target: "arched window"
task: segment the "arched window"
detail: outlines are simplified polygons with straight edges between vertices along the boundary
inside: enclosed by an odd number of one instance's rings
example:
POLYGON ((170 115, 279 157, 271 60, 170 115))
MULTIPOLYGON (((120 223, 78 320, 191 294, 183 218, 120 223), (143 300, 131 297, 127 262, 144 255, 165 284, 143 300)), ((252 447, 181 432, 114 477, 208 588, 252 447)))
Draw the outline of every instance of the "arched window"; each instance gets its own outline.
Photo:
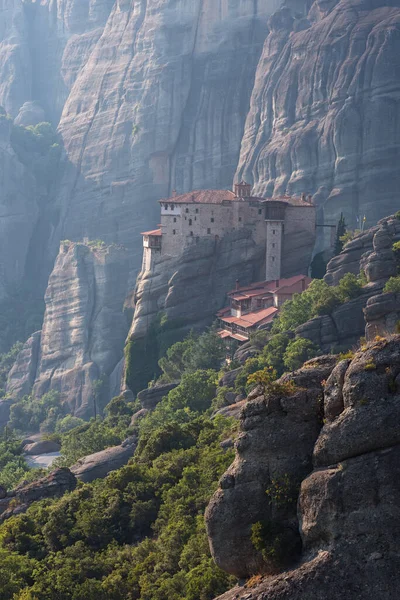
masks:
POLYGON ((192 224, 192 219, 189 219, 189 226, 193 225, 192 224))

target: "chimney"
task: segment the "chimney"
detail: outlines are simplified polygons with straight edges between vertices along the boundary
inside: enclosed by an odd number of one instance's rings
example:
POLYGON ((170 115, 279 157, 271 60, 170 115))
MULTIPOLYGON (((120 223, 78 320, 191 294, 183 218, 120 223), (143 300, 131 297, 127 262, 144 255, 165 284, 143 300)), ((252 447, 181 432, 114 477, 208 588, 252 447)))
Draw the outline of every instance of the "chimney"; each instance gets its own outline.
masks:
POLYGON ((309 204, 312 204, 312 196, 310 193, 308 196, 308 200, 309 204))
POLYGON ((301 197, 302 201, 306 202, 307 201, 306 198, 306 194, 303 192, 301 195, 301 197))
POLYGON ((236 291, 239 290, 240 286, 239 283, 239 279, 237 279, 236 282, 236 288, 235 286, 236 291))
POLYGON ((305 277, 304 279, 303 277, 301 284, 302 282, 302 291, 305 291, 306 287, 305 277))
POLYGON ((280 284, 280 280, 278 278, 275 282, 276 287, 278 288, 280 284))

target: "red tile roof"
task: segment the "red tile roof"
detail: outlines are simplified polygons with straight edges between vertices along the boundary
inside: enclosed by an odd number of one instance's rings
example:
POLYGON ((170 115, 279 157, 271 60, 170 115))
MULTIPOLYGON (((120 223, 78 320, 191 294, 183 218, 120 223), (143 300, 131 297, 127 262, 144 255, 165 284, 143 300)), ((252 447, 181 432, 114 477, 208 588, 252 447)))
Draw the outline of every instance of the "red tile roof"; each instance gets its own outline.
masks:
POLYGON ((236 300, 242 300, 267 293, 295 293, 292 288, 302 281, 304 280, 306 289, 311 282, 312 279, 304 275, 299 275, 284 279, 280 279, 277 286, 276 280, 259 282, 228 292, 228 296, 236 300))
POLYGON ((148 231, 146 232, 142 232, 141 235, 152 236, 162 236, 162 231, 161 229, 157 229, 157 230, 148 231))
MULTIPOLYGON (((229 201, 238 200, 243 201, 243 199, 238 198, 231 190, 196 190, 194 191, 166 199, 161 199, 159 203, 179 204, 186 203, 193 204, 191 203, 214 204, 221 204, 225 201, 229 201)), ((264 198, 252 196, 244 200, 257 201, 261 202, 265 200, 264 198)))
POLYGON ((249 328, 263 321, 267 322, 272 319, 279 310, 275 307, 271 307, 255 312, 246 314, 241 317, 229 317, 223 318, 220 320, 228 324, 234 324, 244 328, 249 328))

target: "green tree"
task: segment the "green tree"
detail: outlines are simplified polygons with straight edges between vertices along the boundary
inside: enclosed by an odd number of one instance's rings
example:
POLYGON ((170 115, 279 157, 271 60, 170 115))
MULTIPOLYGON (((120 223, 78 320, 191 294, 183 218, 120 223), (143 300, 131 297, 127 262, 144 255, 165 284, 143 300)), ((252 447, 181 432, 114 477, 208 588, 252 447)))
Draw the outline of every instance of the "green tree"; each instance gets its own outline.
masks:
POLYGON ((187 360, 193 351, 196 344, 196 337, 191 333, 185 340, 175 343, 168 349, 166 355, 159 360, 159 366, 163 372, 161 379, 166 382, 171 382, 178 381, 182 376, 187 367, 187 360))
POLYGON ((280 377, 284 371, 285 367, 283 359, 286 349, 290 339, 288 335, 284 333, 279 333, 271 337, 271 338, 267 343, 264 348, 261 355, 264 360, 266 365, 273 367, 277 372, 280 377))
POLYGON ((334 249, 334 254, 335 256, 339 254, 343 249, 344 244, 342 239, 341 238, 346 234, 347 228, 347 227, 343 213, 341 213, 340 219, 337 226, 335 246, 334 249))
POLYGON ((284 364, 287 370, 292 371, 299 369, 306 361, 312 358, 317 354, 318 350, 314 344, 308 339, 298 337, 295 339, 290 341, 284 355, 284 364))
POLYGON ((391 292, 396 293, 400 293, 400 276, 395 276, 397 277, 391 277, 386 283, 383 291, 386 293, 391 292))
POLYGON ((211 328, 201 335, 196 341, 185 353, 183 359, 186 366, 186 370, 191 371, 213 369, 219 370, 222 362, 225 356, 226 351, 225 344, 222 339, 218 336, 214 328, 211 328))

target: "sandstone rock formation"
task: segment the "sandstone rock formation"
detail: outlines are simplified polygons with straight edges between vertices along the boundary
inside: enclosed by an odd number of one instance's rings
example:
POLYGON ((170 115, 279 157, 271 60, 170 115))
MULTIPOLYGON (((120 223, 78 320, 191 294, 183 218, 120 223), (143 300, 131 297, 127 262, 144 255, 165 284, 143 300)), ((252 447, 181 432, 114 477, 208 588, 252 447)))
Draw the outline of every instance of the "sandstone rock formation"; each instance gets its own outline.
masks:
POLYGON ((25 445, 23 449, 24 450, 24 454, 33 456, 38 455, 50 453, 59 452, 61 448, 60 444, 54 441, 48 440, 40 441, 25 445))
POLYGON ((38 397, 51 390, 56 390, 72 414, 85 417, 93 415, 95 401, 98 413, 108 400, 108 378, 121 358, 123 345, 128 326, 122 311, 129 273, 129 255, 123 248, 96 244, 79 244, 63 242, 46 292, 46 311, 41 335, 35 334, 22 350, 8 378, 7 392, 17 399, 26 393, 33 382, 33 394, 38 397), (95 389, 95 382, 102 380, 101 390, 95 389), (40 343, 39 352, 36 346, 40 343))
POLYGON ((133 456, 136 449, 137 441, 136 437, 126 439, 120 446, 111 447, 97 453, 85 457, 79 460, 76 464, 71 467, 71 472, 75 475, 78 480, 88 483, 100 478, 106 477, 111 471, 116 470, 126 465, 131 457, 133 456))
POLYGON ((146 334, 150 324, 162 310, 168 319, 174 321, 182 328, 203 328, 211 322, 215 314, 224 304, 227 291, 234 288, 237 278, 244 284, 260 279, 264 255, 262 249, 256 246, 251 237, 249 230, 234 231, 218 240, 200 239, 198 244, 185 248, 179 259, 166 257, 155 263, 152 271, 144 272, 139 278, 135 296, 136 308, 129 338, 140 338, 146 334))
MULTIPOLYGON (((400 555, 398 550, 400 489, 399 484, 399 462, 400 352, 400 335, 374 342, 356 354, 353 359, 340 362, 331 372, 324 385, 323 404, 324 425, 320 422, 313 450, 314 471, 302 479, 297 507, 298 526, 302 542, 302 552, 298 563, 293 569, 276 576, 262 579, 252 588, 237 588, 221 596, 220 600, 246 599, 259 600, 351 600, 355 598, 389 600, 397 596, 400 584, 399 577, 400 555)), ((273 454, 275 436, 271 426, 274 415, 263 413, 250 431, 260 439, 263 430, 266 438, 262 449, 251 444, 246 454, 247 462, 243 464, 239 440, 236 460, 221 481, 221 488, 214 497, 208 510, 210 542, 218 563, 225 560, 224 566, 248 576, 255 567, 262 571, 262 562, 255 561, 256 551, 248 543, 249 527, 254 518, 271 520, 271 504, 255 494, 236 514, 237 521, 224 542, 222 535, 226 515, 236 510, 239 494, 237 480, 244 468, 254 476, 248 480, 250 485, 256 485, 260 475, 259 464, 263 465, 273 454), (240 568, 240 564, 248 565, 247 572, 240 568), (241 535, 248 542, 244 546, 241 535)), ((297 463, 304 438, 300 437, 291 446, 292 466, 297 463)), ((260 397, 248 402, 249 409, 264 402, 260 397)), ((313 469, 310 461, 304 467, 305 471, 313 469)), ((281 427, 281 438, 287 436, 286 429, 281 427)), ((268 570, 267 558, 263 569, 268 570)))
POLYGON ((1 179, 0 208, 0 298, 4 296, 7 289, 20 283, 25 273, 25 265, 30 249, 30 241, 33 234, 38 213, 38 208, 36 202, 36 183, 33 176, 25 166, 21 164, 12 147, 10 139, 11 133, 11 121, 0 115, 0 175, 1 179))
POLYGON ((288 396, 264 395, 260 389, 250 394, 248 403, 242 408, 241 432, 235 444, 237 453, 235 461, 220 481, 220 487, 209 504, 206 514, 206 522, 213 557, 219 567, 239 578, 262 571, 264 562, 261 553, 255 549, 251 541, 251 528, 256 522, 266 520, 278 522, 289 544, 296 545, 296 535, 301 542, 297 532, 296 504, 289 496, 298 492, 300 482, 312 469, 312 451, 320 429, 322 386, 321 382, 327 378, 335 363, 335 357, 322 357, 306 363, 303 369, 290 376, 285 376, 282 381, 292 380, 299 387, 296 392, 288 396), (280 485, 289 487, 285 492, 288 496, 281 505, 273 498, 269 499, 265 490, 280 485))
POLYGON ((144 410, 153 410, 162 399, 167 396, 170 391, 176 388, 179 384, 179 382, 159 385, 146 389, 138 393, 137 397, 141 404, 144 410))
POLYGON ((367 282, 360 296, 340 306, 330 314, 319 317, 307 322, 296 330, 296 334, 309 339, 324 351, 349 348, 357 344, 364 335, 371 341, 377 334, 395 333, 400 311, 396 295, 381 294, 389 277, 397 275, 399 267, 398 261, 392 249, 395 242, 400 241, 400 220, 393 215, 380 220, 378 225, 358 235, 346 244, 342 252, 328 263, 325 281, 331 285, 336 285, 346 273, 358 274, 364 272, 367 282))
POLYGON ((357 217, 366 216, 369 227, 394 210, 398 202, 399 175, 396 158, 400 143, 397 131, 393 124, 399 113, 396 104, 400 89, 399 64, 397 58, 397 40, 400 24, 400 8, 396 5, 366 0, 342 0, 328 3, 314 2, 306 18, 285 7, 270 18, 268 35, 259 63, 243 139, 237 176, 254 182, 257 194, 267 195, 308 191, 312 193, 320 211, 320 222, 337 223, 342 211, 349 225, 357 227, 357 217))
POLYGON ((60 468, 48 475, 34 482, 28 484, 23 483, 13 490, 7 493, 6 497, 0 500, 0 521, 7 519, 14 515, 20 514, 26 511, 32 503, 48 498, 55 498, 60 497, 66 493, 75 489, 77 482, 75 477, 68 468, 60 468))

